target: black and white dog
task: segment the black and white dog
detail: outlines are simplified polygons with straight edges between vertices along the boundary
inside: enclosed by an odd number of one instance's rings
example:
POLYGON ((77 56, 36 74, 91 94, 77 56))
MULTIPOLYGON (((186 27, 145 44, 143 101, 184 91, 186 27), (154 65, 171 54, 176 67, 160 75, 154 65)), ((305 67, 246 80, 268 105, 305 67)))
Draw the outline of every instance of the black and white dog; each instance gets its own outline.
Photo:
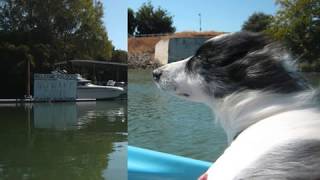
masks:
POLYGON ((267 37, 260 34, 245 32, 238 32, 218 36, 207 41, 198 49, 194 56, 174 63, 168 64, 153 71, 153 78, 158 87, 175 95, 194 101, 202 102, 211 107, 219 122, 225 130, 230 145, 225 151, 200 179, 219 180, 244 179, 263 179, 267 180, 276 179, 320 179, 320 112, 317 107, 317 94, 295 70, 289 53, 278 43, 270 41, 267 37))

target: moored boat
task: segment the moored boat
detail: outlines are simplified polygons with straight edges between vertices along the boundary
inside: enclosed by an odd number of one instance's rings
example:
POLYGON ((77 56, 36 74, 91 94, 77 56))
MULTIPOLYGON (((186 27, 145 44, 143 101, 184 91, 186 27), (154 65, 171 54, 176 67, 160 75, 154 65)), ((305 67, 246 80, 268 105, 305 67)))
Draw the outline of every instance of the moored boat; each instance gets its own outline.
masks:
POLYGON ((111 85, 107 85, 105 86, 92 84, 91 81, 84 78, 79 74, 77 74, 77 78, 78 82, 77 87, 77 98, 80 99, 98 99, 96 100, 103 99, 109 99, 116 98, 120 96, 125 93, 125 89, 122 87, 111 85))

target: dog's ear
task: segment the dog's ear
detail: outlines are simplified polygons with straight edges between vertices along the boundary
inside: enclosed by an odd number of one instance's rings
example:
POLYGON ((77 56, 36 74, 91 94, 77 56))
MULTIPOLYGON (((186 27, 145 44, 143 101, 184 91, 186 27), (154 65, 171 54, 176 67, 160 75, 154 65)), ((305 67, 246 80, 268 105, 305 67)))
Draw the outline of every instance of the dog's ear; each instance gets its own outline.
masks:
POLYGON ((237 32, 239 33, 234 33, 218 39, 216 40, 209 40, 197 50, 196 55, 197 56, 201 57, 201 59, 213 65, 220 67, 226 66, 236 61, 241 59, 251 52, 262 49, 265 46, 271 42, 267 37, 258 33, 244 32, 237 32))
POLYGON ((248 56, 239 61, 236 62, 225 68, 230 80, 241 88, 246 89, 257 90, 271 90, 285 93, 292 92, 308 88, 302 80, 304 80, 297 74, 294 75, 289 73, 283 65, 280 60, 276 59, 272 54, 266 53, 261 53, 248 56))

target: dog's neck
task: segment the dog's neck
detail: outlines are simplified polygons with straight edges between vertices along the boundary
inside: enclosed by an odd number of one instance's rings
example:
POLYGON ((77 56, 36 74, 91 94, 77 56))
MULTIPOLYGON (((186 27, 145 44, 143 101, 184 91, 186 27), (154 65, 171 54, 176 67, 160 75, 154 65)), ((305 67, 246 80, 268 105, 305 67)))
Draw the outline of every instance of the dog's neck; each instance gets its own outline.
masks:
POLYGON ((308 91, 297 93, 284 94, 280 94, 257 91, 245 91, 247 92, 235 93, 227 96, 222 99, 214 101, 211 106, 217 119, 224 129, 226 133, 228 138, 228 142, 230 143, 244 130, 253 124, 258 122, 269 117, 294 109, 305 108, 312 104, 315 91, 308 91))

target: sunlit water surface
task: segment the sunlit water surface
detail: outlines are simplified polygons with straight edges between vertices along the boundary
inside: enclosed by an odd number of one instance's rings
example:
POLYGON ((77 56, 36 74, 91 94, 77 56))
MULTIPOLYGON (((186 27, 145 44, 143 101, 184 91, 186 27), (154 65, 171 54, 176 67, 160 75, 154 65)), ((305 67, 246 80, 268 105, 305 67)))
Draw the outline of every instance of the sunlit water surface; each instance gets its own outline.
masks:
POLYGON ((151 70, 131 70, 128 75, 129 79, 128 104, 128 116, 129 144, 132 145, 169 153, 180 155, 202 160, 213 161, 223 152, 227 144, 225 134, 220 126, 214 120, 214 116, 209 108, 202 104, 190 102, 167 94, 159 90, 151 80, 151 70))

